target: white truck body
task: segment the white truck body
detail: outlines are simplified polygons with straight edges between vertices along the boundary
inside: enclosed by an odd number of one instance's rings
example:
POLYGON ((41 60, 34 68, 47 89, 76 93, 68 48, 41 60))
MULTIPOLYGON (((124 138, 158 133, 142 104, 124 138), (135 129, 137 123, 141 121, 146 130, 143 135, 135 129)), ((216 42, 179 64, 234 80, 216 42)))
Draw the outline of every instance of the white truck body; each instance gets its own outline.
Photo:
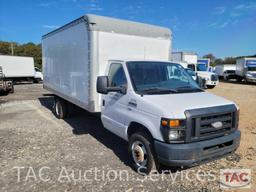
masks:
POLYGON ((138 59, 161 60, 168 60, 171 44, 170 33, 167 29, 144 24, 140 24, 133 22, 123 21, 93 15, 89 15, 79 19, 65 27, 65 30, 59 30, 44 36, 42 40, 43 54, 43 63, 44 87, 49 90, 80 106, 89 111, 94 112, 100 111, 100 96, 96 92, 96 82, 97 76, 104 74, 107 68, 109 59, 138 59), (94 21, 97 24, 93 26, 94 21), (88 26, 87 22, 90 22, 88 26))
POLYGON ((236 70, 236 65, 228 64, 222 64, 215 66, 215 72, 219 77, 223 77, 225 71, 230 70, 236 70))
POLYGON ((93 15, 86 15, 44 36, 42 41, 43 53, 44 87, 55 94, 54 112, 58 118, 64 118, 67 109, 66 105, 70 102, 92 112, 101 112, 101 119, 104 127, 120 137, 129 141, 129 155, 133 160, 134 169, 144 167, 149 170, 152 168, 152 153, 156 153, 157 160, 164 164, 176 166, 181 165, 189 166, 199 161, 223 155, 235 150, 239 145, 240 133, 237 129, 237 113, 238 107, 232 102, 204 91, 198 87, 196 83, 185 71, 181 65, 168 61, 171 45, 171 31, 165 28, 93 15), (169 127, 171 119, 177 123, 175 128, 169 127), (168 85, 178 88, 164 87, 168 85), (215 149, 208 151, 204 148, 215 149), (155 147, 155 152, 150 149, 155 147))
POLYGON ((246 57, 248 58, 241 58, 236 60, 236 74, 241 80, 244 79, 249 82, 256 82, 256 58, 252 58, 246 57))
POLYGON ((198 57, 196 53, 192 52, 172 52, 171 55, 171 60, 174 61, 178 61, 185 62, 189 64, 197 64, 197 57, 198 57))
POLYGON ((12 78, 29 77, 34 77, 35 70, 34 69, 34 61, 32 57, 11 56, 4 55, 0 55, 0 67, 1 65, 3 69, 3 73, 4 73, 6 78, 12 78))

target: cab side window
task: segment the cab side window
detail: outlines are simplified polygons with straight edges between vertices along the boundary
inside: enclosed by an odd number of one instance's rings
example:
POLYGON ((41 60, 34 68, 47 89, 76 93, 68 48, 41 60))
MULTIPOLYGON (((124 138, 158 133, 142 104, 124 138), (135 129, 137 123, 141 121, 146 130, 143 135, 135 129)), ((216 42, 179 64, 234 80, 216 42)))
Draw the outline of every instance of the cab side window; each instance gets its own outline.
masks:
POLYGON ((118 87, 125 86, 127 85, 127 81, 125 75, 122 65, 118 63, 112 63, 110 67, 108 78, 109 78, 109 86, 112 87, 118 87))

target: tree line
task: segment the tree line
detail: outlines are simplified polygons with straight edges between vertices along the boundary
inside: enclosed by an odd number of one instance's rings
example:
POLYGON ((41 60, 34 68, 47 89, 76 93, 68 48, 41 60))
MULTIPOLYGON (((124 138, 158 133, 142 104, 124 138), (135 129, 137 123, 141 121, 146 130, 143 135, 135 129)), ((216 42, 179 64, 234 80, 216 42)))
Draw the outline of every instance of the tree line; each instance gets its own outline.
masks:
MULTIPOLYGON (((35 44, 31 42, 23 44, 19 44, 15 42, 12 42, 0 41, 0 55, 7 55, 22 56, 26 56, 33 57, 35 62, 35 66, 41 69, 42 67, 42 51, 41 44, 35 44)), ((211 62, 211 66, 215 66, 219 64, 235 64, 237 58, 246 57, 244 56, 236 57, 227 57, 223 59, 215 57, 212 53, 210 53, 205 55, 204 54, 203 58, 209 58, 211 62)), ((255 55, 246 56, 247 57, 256 57, 256 53, 255 55)))

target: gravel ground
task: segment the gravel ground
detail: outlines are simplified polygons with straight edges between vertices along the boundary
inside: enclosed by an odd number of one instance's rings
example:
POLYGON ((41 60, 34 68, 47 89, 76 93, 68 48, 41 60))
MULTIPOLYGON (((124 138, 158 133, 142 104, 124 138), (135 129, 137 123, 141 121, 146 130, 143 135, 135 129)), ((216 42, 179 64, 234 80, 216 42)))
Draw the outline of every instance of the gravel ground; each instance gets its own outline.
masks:
POLYGON ((219 187, 219 170, 225 168, 251 168, 253 176, 251 189, 244 191, 256 191, 255 185, 256 155, 255 138, 256 140, 256 117, 255 119, 256 109, 255 105, 256 99, 256 86, 230 83, 221 83, 218 87, 209 91, 219 95, 223 96, 236 102, 240 107, 240 128, 242 132, 242 138, 241 145, 236 153, 221 159, 199 166, 188 169, 176 170, 169 170, 173 173, 159 174, 155 174, 149 177, 144 177, 139 175, 130 168, 127 152, 127 143, 103 128, 98 115, 92 115, 78 108, 74 116, 65 120, 59 120, 55 118, 50 109, 52 104, 52 97, 47 91, 43 90, 41 84, 35 84, 19 85, 15 86, 15 93, 0 98, 0 191, 122 191, 222 191, 219 187))

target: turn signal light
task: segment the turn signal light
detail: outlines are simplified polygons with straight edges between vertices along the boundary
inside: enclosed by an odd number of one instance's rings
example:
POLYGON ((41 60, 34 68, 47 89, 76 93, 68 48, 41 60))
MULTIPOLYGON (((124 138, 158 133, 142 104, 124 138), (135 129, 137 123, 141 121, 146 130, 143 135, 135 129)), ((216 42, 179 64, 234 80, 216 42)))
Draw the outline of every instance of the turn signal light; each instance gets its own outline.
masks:
POLYGON ((169 122, 169 126, 172 127, 179 127, 180 125, 180 120, 170 120, 169 122))

